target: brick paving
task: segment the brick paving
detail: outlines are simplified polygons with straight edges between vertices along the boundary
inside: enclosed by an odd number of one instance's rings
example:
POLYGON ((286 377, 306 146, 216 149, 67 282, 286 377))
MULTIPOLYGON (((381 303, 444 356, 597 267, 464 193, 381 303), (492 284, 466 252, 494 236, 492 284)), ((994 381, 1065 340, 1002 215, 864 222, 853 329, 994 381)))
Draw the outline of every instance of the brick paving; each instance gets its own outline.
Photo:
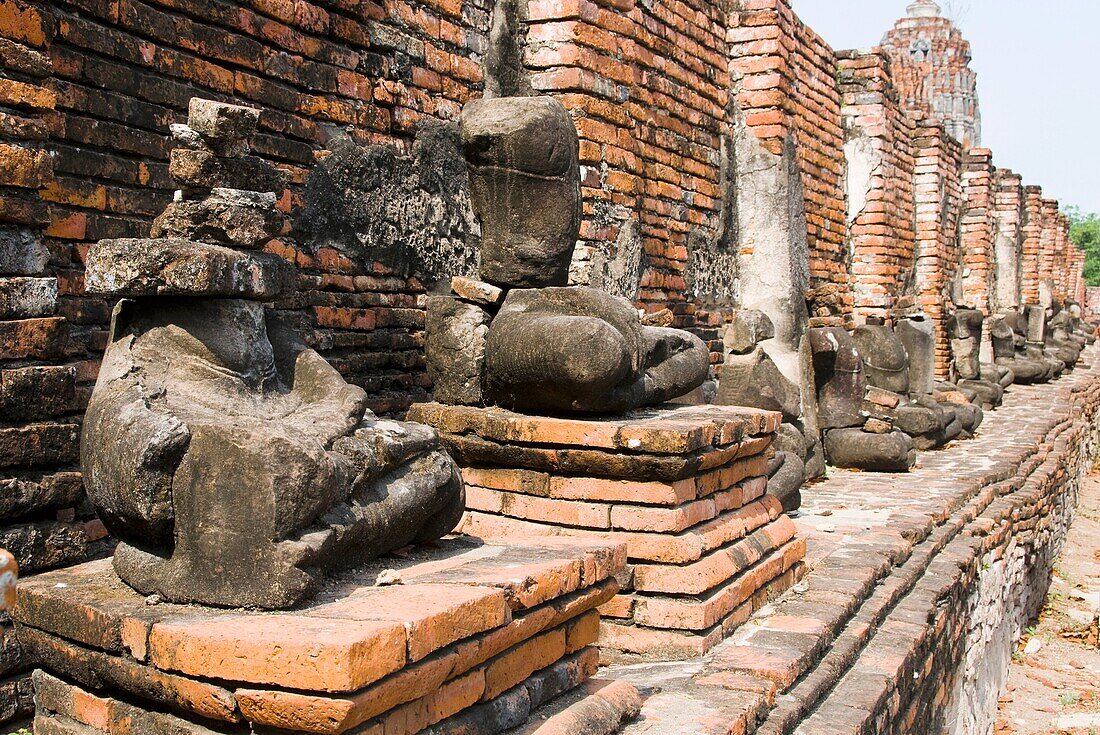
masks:
MULTIPOLYGON (((947 703, 964 655, 967 598, 985 564, 1004 556, 1010 546, 1033 544, 1054 535, 1072 512, 1073 493, 1094 449, 1093 425, 1100 397, 1100 367, 1082 367, 1052 385, 1012 387, 1002 408, 989 414, 976 439, 922 454, 915 470, 903 475, 831 471, 828 479, 806 489, 798 526, 808 539, 806 579, 774 604, 758 612, 736 634, 698 661, 679 664, 642 664, 609 668, 604 675, 637 683, 646 699, 640 720, 625 730, 627 734, 700 733, 798 733, 932 732, 947 703)), ((1096 360, 1098 348, 1089 348, 1085 360, 1096 360)))

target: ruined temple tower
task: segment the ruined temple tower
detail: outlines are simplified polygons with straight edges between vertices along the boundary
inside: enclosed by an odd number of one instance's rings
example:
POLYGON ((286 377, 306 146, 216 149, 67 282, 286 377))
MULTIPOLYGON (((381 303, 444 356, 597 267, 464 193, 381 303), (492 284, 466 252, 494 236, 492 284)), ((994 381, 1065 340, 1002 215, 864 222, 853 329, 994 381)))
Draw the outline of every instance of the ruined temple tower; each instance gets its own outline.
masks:
POLYGON ((899 20, 882 40, 882 49, 890 56, 894 82, 904 107, 916 110, 925 110, 944 123, 945 129, 968 150, 981 145, 981 118, 977 92, 976 73, 970 68, 971 52, 970 45, 952 21, 942 15, 940 6, 933 0, 916 0, 907 7, 907 16, 899 20))

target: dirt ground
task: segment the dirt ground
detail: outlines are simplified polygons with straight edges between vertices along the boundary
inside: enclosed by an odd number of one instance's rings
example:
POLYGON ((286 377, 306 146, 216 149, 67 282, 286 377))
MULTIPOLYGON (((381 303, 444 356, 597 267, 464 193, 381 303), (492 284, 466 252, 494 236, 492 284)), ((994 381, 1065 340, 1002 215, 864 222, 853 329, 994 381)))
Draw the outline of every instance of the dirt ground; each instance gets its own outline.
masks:
POLYGON ((1100 612, 1100 473, 1095 473, 1083 485, 1077 516, 1069 532, 1067 544, 1055 567, 1046 607, 1040 618, 1020 641, 1014 655, 1006 693, 1002 697, 995 735, 1046 735, 1051 734, 1100 735, 1100 647, 1098 643, 1098 616, 1100 612))

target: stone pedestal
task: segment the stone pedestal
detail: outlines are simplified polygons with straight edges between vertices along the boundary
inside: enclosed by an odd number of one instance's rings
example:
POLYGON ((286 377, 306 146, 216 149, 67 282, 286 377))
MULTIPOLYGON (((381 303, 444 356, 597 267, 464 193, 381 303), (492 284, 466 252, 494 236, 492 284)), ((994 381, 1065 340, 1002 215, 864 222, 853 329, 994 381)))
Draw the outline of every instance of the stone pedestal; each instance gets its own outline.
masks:
MULTIPOLYGON (((14 616, 23 650, 38 668, 36 734, 169 733, 180 735, 257 732, 410 735, 414 733, 495 733, 524 724, 537 707, 581 686, 597 669, 598 607, 614 599, 626 553, 621 545, 585 539, 540 539, 516 545, 490 545, 466 539, 444 539, 436 549, 417 549, 402 557, 381 559, 330 581, 313 602, 288 612, 259 612, 162 603, 142 597, 121 582, 107 560, 40 575, 21 584, 14 616)), ((632 697, 618 696, 621 719, 631 716, 632 697)), ((593 685, 577 693, 601 691, 593 685)))
POLYGON ((775 498, 765 494, 771 446, 780 421, 779 413, 729 406, 696 406, 638 411, 622 417, 593 421, 526 416, 498 409, 417 404, 408 418, 437 427, 442 441, 463 468, 468 511, 459 531, 475 536, 529 539, 538 536, 588 537, 627 543, 628 569, 619 577, 623 590, 600 608, 604 619, 599 642, 607 661, 641 656, 663 659, 697 657, 718 643, 770 597, 790 587, 801 576, 805 544, 775 498))

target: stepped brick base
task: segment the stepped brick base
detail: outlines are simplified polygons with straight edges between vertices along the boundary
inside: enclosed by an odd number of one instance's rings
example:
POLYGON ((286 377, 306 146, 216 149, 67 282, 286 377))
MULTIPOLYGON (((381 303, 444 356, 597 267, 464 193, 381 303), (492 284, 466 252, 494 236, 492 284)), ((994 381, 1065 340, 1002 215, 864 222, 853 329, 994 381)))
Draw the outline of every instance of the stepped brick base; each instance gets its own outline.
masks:
POLYGON ((467 486, 467 514, 460 531, 483 538, 529 538, 537 536, 594 537, 626 543, 630 564, 621 577, 622 592, 602 606, 601 644, 607 661, 640 656, 664 660, 696 657, 714 646, 771 598, 793 585, 802 573, 805 544, 775 498, 766 494, 766 470, 780 414, 729 406, 669 407, 640 411, 619 418, 589 421, 525 416, 501 410, 418 403, 410 413, 410 420, 435 426, 462 467, 467 486))
MULTIPOLYGON (((581 686, 597 669, 598 606, 613 598, 626 555, 622 545, 583 539, 543 539, 516 545, 487 545, 464 539, 446 539, 435 549, 417 549, 404 558, 386 558, 335 580, 308 606, 288 612, 255 612, 169 604, 151 604, 120 581, 106 560, 41 575, 22 583, 14 615, 21 644, 38 668, 36 734, 79 735, 168 732, 178 735, 206 735, 266 731, 371 735, 454 734, 474 731, 488 735, 525 724, 534 709, 581 686)), ((597 703, 604 714, 618 701, 622 720, 637 709, 637 698, 621 695, 597 703)))

